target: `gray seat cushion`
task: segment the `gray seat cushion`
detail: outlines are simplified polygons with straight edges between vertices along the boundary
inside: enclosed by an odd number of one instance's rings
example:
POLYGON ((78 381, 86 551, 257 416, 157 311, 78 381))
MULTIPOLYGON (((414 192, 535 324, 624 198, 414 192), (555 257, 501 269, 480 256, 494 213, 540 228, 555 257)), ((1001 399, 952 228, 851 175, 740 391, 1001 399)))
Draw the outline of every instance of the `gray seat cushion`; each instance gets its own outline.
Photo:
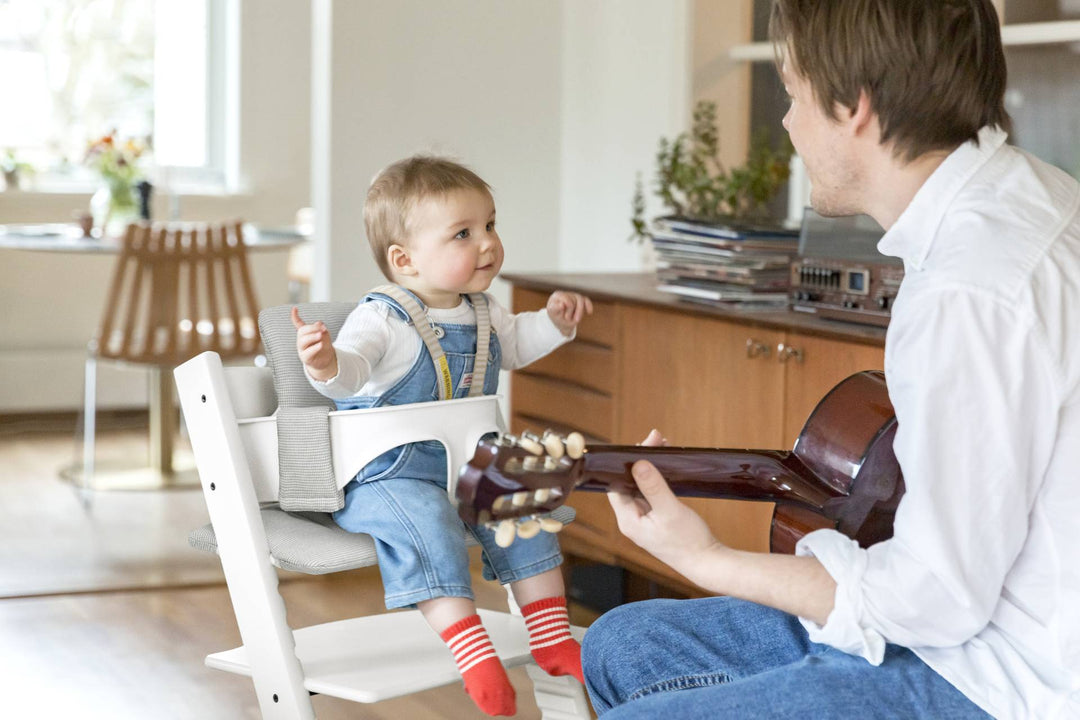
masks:
MULTIPOLYGON (((291 319, 291 305, 281 305, 265 309, 259 313, 259 325, 278 400, 277 423, 280 485, 279 500, 285 510, 330 512, 340 509, 344 503, 343 493, 337 487, 333 471, 326 414, 334 408, 334 402, 316 391, 309 383, 296 349, 296 330, 291 319)), ((305 323, 321 321, 326 325, 331 337, 335 338, 348 316, 356 306, 355 302, 302 303, 296 307, 305 323)))
MULTIPOLYGON (((275 505, 263 507, 261 513, 273 564, 283 569, 307 574, 318 575, 369 566, 377 563, 374 543, 369 535, 349 532, 338 527, 329 514, 314 512, 293 513, 285 512, 275 505)), ((200 550, 217 553, 217 537, 209 524, 190 532, 188 540, 191 546, 200 550)), ((566 524, 575 518, 574 509, 564 505, 552 512, 550 516, 566 524)), ((466 533, 467 546, 477 544, 471 534, 466 533)))

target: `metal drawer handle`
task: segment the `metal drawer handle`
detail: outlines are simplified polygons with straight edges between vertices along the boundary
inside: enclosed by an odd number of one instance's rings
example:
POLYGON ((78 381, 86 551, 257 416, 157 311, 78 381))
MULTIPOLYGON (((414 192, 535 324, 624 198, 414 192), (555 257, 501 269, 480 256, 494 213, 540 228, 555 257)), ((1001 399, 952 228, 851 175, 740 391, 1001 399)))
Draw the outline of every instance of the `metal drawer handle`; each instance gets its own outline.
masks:
POLYGON ((769 345, 752 338, 748 338, 746 342, 746 347, 747 357, 752 359, 759 357, 767 357, 771 354, 771 349, 769 345))
POLYGON ((778 361, 781 363, 785 363, 792 359, 798 363, 804 362, 804 353, 801 349, 782 343, 777 345, 778 361))

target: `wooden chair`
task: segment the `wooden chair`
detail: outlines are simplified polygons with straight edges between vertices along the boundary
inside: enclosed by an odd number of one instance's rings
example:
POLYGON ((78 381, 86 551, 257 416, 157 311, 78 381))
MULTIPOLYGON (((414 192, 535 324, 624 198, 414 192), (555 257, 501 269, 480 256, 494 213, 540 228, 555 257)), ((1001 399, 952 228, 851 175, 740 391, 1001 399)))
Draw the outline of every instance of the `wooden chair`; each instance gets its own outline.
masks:
POLYGON ((245 248, 242 222, 225 224, 131 224, 127 228, 117 260, 97 336, 90 342, 85 369, 83 448, 83 488, 93 485, 95 470, 96 390, 97 363, 100 359, 149 366, 151 373, 151 464, 164 483, 172 473, 172 444, 177 418, 173 398, 172 369, 203 351, 212 350, 225 360, 253 356, 261 351, 257 320, 258 307, 245 248))
MULTIPOLYGON (((323 513, 287 513, 270 504, 279 498, 278 418, 270 415, 279 406, 269 368, 224 368, 217 353, 206 352, 179 366, 174 373, 212 525, 193 533, 191 544, 219 553, 243 646, 206 657, 207 666, 252 678, 263 718, 315 718, 309 694, 319 693, 367 704, 461 681, 450 652, 416 610, 390 612, 292 630, 288 625, 275 567, 317 574, 375 564, 376 557, 370 537, 341 530, 323 513)), ((387 450, 407 442, 437 440, 447 448, 449 489, 452 497, 457 469, 468 460, 480 437, 503 426, 496 396, 481 397, 362 410, 329 412, 327 419, 334 479, 340 489, 366 464, 387 450)), ((527 666, 543 717, 552 720, 591 717, 581 685, 571 677, 550 677, 532 663, 527 666)), ((507 666, 531 663, 524 621, 510 597, 511 613, 479 611, 500 657, 507 666)), ((573 628, 579 639, 584 630, 573 628)))

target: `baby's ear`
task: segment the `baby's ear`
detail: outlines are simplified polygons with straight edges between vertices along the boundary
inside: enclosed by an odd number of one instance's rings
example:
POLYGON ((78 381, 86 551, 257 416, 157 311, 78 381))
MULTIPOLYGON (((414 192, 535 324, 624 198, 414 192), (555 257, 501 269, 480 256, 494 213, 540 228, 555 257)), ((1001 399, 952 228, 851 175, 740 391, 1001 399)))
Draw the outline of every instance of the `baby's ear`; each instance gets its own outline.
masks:
POLYGON ((387 250, 387 259, 389 268, 395 275, 410 276, 415 275, 416 271, 411 261, 411 258, 406 248, 397 244, 393 244, 387 250))

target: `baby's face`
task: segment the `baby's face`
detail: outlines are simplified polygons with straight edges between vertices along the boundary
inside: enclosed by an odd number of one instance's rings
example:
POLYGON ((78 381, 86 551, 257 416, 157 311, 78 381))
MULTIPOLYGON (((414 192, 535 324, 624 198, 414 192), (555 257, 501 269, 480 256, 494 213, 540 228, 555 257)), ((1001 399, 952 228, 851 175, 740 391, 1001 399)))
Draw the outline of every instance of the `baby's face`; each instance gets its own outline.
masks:
POLYGON ((405 246, 416 274, 400 278, 403 285, 414 292, 430 307, 444 308, 457 306, 462 293, 482 292, 487 289, 501 268, 503 260, 503 247, 495 226, 495 209, 493 200, 487 192, 469 189, 463 189, 419 202, 411 214, 409 225, 409 237, 405 246))

